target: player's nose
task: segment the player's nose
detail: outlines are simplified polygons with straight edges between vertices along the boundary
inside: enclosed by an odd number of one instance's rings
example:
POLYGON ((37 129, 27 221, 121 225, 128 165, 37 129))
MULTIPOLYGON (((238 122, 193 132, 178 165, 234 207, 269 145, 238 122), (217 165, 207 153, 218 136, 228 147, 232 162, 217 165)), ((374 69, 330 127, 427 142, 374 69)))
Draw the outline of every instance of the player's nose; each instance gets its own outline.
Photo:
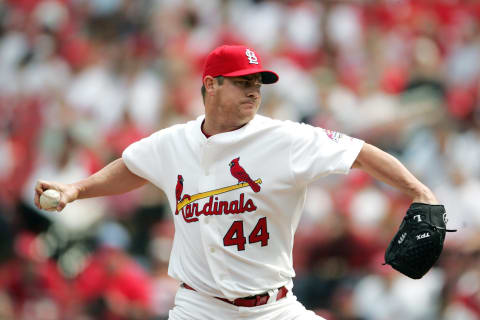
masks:
POLYGON ((260 89, 258 88, 252 88, 247 91, 247 97, 257 100, 260 96, 260 89))

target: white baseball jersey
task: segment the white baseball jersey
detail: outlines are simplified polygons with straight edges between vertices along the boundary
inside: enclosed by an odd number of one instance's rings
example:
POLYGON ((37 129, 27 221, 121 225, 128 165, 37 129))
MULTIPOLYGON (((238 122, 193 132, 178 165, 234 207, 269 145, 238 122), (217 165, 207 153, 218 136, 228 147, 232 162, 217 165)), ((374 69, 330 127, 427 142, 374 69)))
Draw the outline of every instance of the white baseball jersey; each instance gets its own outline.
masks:
POLYGON ((259 294, 284 285, 291 286, 291 280, 295 275, 292 265, 292 251, 294 236, 304 204, 307 185, 322 176, 332 173, 348 173, 364 142, 336 132, 292 122, 275 120, 257 114, 254 119, 240 129, 206 138, 200 129, 204 116, 190 122, 161 130, 129 146, 123 153, 123 159, 129 170, 165 191, 174 216, 175 234, 169 267, 169 275, 207 295, 232 299, 259 294))

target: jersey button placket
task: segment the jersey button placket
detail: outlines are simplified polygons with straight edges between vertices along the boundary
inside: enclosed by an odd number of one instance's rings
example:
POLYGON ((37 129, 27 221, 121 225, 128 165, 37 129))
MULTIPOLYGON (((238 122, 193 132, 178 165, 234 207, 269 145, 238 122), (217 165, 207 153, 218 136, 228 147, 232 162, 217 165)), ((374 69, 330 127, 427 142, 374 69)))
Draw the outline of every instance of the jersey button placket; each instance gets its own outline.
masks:
POLYGON ((207 176, 209 176, 210 172, 209 171, 209 163, 210 161, 209 156, 209 152, 211 148, 211 141, 209 140, 207 140, 204 146, 202 163, 204 171, 204 175, 207 176))

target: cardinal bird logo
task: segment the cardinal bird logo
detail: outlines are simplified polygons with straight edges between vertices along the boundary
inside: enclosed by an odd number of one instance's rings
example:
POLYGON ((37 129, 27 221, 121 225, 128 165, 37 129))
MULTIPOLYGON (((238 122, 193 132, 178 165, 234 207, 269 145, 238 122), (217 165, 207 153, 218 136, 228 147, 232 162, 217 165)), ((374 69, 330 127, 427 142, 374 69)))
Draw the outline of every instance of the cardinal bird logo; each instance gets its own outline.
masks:
POLYGON ((239 165, 239 157, 238 157, 234 159, 229 163, 231 175, 238 180, 238 183, 245 182, 250 186, 255 193, 259 192, 261 188, 260 185, 250 178, 250 177, 243 167, 239 165))
MULTIPOLYGON (((178 175, 177 180, 176 189, 175 187, 176 202, 177 204, 180 202, 182 193, 183 191, 183 182, 184 180, 182 175, 178 175)), ((176 215, 178 213, 177 209, 176 211, 176 215)))

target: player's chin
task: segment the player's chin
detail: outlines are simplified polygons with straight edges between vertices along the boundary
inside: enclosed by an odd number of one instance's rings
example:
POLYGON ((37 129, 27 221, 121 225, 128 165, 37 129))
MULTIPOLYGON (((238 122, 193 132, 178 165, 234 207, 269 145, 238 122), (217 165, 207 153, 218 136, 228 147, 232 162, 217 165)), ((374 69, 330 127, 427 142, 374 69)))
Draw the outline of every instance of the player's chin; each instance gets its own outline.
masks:
POLYGON ((241 111, 240 116, 242 124, 245 124, 252 120, 255 116, 256 114, 256 110, 252 109, 250 110, 242 110, 242 113, 241 111))

